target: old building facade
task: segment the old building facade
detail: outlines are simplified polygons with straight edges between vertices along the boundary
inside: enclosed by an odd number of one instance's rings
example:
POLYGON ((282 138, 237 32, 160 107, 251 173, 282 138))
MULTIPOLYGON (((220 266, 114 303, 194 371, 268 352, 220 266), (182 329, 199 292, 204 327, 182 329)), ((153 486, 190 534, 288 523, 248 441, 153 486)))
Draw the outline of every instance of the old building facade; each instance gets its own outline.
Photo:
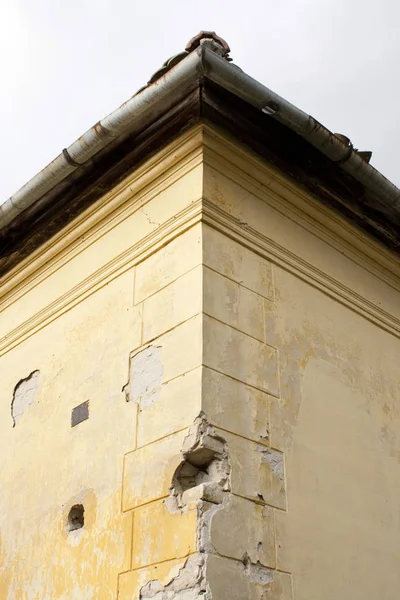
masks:
POLYGON ((204 31, 157 73, 123 110, 125 132, 112 133, 111 115, 98 136, 90 129, 91 156, 83 160, 84 146, 71 147, 5 206, 0 218, 2 280, 0 330, 1 375, 0 598, 4 600, 237 600, 396 599, 400 588, 399 557, 400 425, 399 394, 400 278, 398 209, 391 199, 396 192, 345 139, 331 134, 327 146, 320 129, 289 119, 286 103, 230 64, 226 42, 204 31))

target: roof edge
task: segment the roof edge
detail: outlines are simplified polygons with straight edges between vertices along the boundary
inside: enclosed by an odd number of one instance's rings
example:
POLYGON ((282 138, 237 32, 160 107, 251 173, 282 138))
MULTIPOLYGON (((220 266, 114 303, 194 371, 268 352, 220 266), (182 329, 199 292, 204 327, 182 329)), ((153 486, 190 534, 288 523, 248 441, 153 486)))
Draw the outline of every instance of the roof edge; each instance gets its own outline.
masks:
POLYGON ((333 162, 337 164, 371 192, 379 197, 380 202, 400 221, 400 190, 384 176, 360 156, 347 138, 341 137, 331 132, 311 116, 305 113, 233 65, 228 63, 210 50, 205 49, 204 58, 204 68, 209 79, 289 128, 311 144, 333 162))
POLYGON ((221 53, 221 40, 212 32, 203 32, 213 39, 201 39, 193 51, 183 53, 167 62, 146 87, 88 130, 4 203, 0 208, 0 232, 11 226, 14 219, 59 185, 72 173, 100 152, 115 145, 119 140, 143 130, 173 107, 181 98, 196 88, 203 77, 224 88, 271 118, 278 121, 299 135, 365 187, 373 197, 374 207, 396 224, 400 222, 400 190, 360 156, 345 137, 334 134, 309 115, 300 110, 248 75, 231 62, 226 53, 221 53))
POLYGON ((195 88, 204 71, 203 64, 203 57, 205 48, 201 46, 186 56, 178 63, 153 83, 137 93, 118 108, 93 126, 68 147, 64 149, 57 157, 0 206, 0 231, 6 229, 16 217, 30 207, 43 196, 58 185, 77 169, 82 166, 95 155, 119 138, 124 138, 133 133, 141 131, 173 107, 183 94, 187 95, 195 88))

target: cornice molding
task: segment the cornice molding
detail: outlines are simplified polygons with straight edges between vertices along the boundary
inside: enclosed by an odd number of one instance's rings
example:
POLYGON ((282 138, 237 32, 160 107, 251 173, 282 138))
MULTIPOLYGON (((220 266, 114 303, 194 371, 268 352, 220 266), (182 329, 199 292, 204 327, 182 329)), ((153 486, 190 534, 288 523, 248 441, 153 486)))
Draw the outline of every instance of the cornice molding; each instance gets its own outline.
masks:
POLYGON ((396 337, 400 338, 400 320, 382 309, 288 250, 227 213, 205 198, 196 201, 127 250, 85 279, 78 285, 0 339, 0 356, 6 353, 117 277, 144 260, 177 237, 201 222, 219 231, 270 261, 280 266, 396 337))
POLYGON ((206 224, 235 240, 266 259, 278 265, 352 310, 356 312, 381 328, 395 336, 400 338, 400 320, 394 316, 368 300, 319 269, 310 264, 288 250, 219 208, 214 203, 203 198, 202 215, 202 221, 206 224))
POLYGON ((192 203, 178 214, 167 221, 158 228, 85 279, 66 293, 11 331, 7 335, 0 339, 0 356, 8 352, 60 316, 128 270, 144 260, 190 228, 201 222, 202 208, 202 199, 192 203))
MULTIPOLYGON (((260 161, 207 127, 195 128, 144 165, 92 208, 84 213, 49 243, 44 246, 10 274, 2 291, 3 298, 0 304, 2 310, 52 274, 94 242, 169 186, 204 161, 222 169, 252 193, 272 204, 285 202, 285 216, 290 207, 297 220, 301 217, 303 226, 375 275, 399 290, 399 281, 390 269, 381 271, 369 254, 364 256, 357 246, 354 250, 346 240, 336 239, 336 232, 325 228, 323 223, 314 223, 310 214, 301 215, 298 206, 293 206, 270 187, 278 176, 260 161), (255 176, 268 186, 268 194, 264 194, 254 181, 255 176), (234 156, 221 155, 221 142, 234 156), (246 159, 247 175, 240 167, 246 159)), ((400 338, 400 320, 396 317, 268 237, 228 213, 208 199, 203 197, 194 202, 89 276, 0 339, 0 356, 6 353, 126 271, 130 269, 192 227, 202 222, 223 233, 308 283, 389 333, 400 338)), ((386 264, 399 265, 392 256, 378 245, 372 251, 382 255, 386 264)), ((298 190, 281 178, 280 183, 298 195, 298 190)), ((331 212, 321 208, 321 214, 332 219, 331 212)), ((303 195, 301 201, 314 202, 303 195)), ((343 224, 337 217, 335 227, 343 224)))
POLYGON ((369 272, 398 291, 400 291, 400 261, 398 257, 331 209, 323 205, 319 199, 315 198, 260 158, 250 150, 241 146, 238 142, 224 132, 220 132, 215 126, 206 125, 204 129, 204 163, 208 165, 244 188, 250 193, 307 230, 369 272))
POLYGON ((203 127, 198 125, 175 141, 136 170, 98 202, 87 210, 55 236, 8 273, 1 282, 0 301, 0 312, 16 301, 119 224, 138 210, 142 208, 156 196, 202 163, 203 127))

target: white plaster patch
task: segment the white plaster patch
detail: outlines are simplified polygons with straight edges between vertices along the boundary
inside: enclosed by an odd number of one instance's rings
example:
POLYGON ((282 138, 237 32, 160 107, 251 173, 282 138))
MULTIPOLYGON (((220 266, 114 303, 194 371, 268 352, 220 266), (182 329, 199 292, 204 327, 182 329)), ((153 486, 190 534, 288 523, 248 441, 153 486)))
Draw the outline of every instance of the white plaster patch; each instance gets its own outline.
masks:
POLYGON ((270 467, 272 472, 278 477, 281 482, 284 482, 284 464, 283 453, 272 449, 259 448, 262 453, 262 461, 268 463, 270 467))
POLYGON ((163 367, 161 357, 161 352, 162 348, 158 346, 149 346, 131 357, 130 368, 130 373, 127 400, 135 402, 139 405, 142 410, 154 404, 160 395, 163 372, 163 367))
POLYGON ((13 426, 15 426, 22 416, 27 408, 34 402, 37 393, 39 382, 38 382, 40 373, 39 370, 34 370, 27 378, 20 380, 15 387, 11 407, 11 412, 13 420, 13 426))
POLYGON ((251 582, 260 584, 265 585, 272 583, 274 579, 274 571, 263 566, 259 564, 250 564, 247 568, 248 575, 251 582))
POLYGON ((169 582, 164 585, 158 580, 149 581, 146 585, 141 588, 139 595, 140 600, 148 599, 157 600, 197 600, 204 595, 205 590, 204 585, 204 557, 198 554, 189 557, 186 561, 183 567, 179 567, 179 571, 169 582))

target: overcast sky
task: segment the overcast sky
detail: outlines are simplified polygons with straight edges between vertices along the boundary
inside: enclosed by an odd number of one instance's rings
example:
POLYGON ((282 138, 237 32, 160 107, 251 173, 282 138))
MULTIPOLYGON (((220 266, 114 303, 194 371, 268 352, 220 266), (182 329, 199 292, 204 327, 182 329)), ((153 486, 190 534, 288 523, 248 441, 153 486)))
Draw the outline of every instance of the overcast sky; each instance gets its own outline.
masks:
POLYGON ((0 42, 2 142, 0 146, 1 173, 0 182, 0 202, 5 200, 98 120, 116 108, 146 82, 168 57, 183 50, 187 41, 202 29, 213 29, 229 43, 233 59, 242 69, 334 131, 347 135, 359 150, 373 150, 372 164, 400 188, 400 176, 398 155, 400 87, 399 63, 400 55, 400 0, 232 0, 199 0, 195 2, 176 0, 22 0, 0 0, 0 42))

